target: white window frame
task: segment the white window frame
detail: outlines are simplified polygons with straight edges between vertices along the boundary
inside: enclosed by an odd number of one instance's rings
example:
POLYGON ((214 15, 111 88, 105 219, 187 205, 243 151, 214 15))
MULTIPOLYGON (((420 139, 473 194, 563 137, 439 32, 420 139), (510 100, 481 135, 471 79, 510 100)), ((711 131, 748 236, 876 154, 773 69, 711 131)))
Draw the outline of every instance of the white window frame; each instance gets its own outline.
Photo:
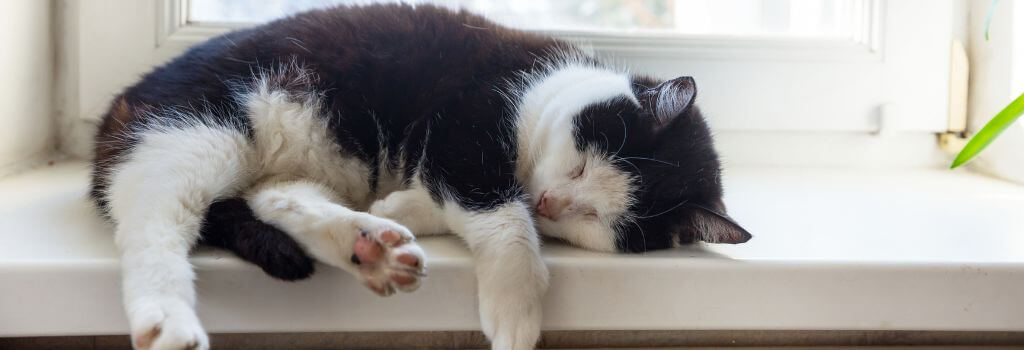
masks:
MULTIPOLYGON (((634 33, 597 32, 581 30, 557 30, 539 31, 546 34, 579 43, 602 54, 618 57, 676 57, 681 56, 693 59, 726 59, 746 58, 798 60, 835 60, 839 61, 880 60, 880 42, 877 34, 880 0, 858 0, 863 8, 858 25, 861 30, 849 40, 817 38, 792 38, 770 37, 745 39, 741 37, 721 35, 697 35, 658 33, 645 33, 638 35, 634 33)), ((192 22, 188 20, 190 0, 164 0, 164 7, 159 15, 157 45, 174 44, 190 45, 234 29, 243 28, 248 24, 216 22, 192 22)))
MULTIPOLYGON (((917 143, 927 139, 932 144, 932 134, 947 131, 949 118, 950 48, 960 17, 961 0, 866 0, 865 31, 855 40, 844 42, 820 39, 742 39, 723 37, 691 36, 640 37, 563 31, 550 33, 579 43, 634 70, 666 78, 690 74, 697 79, 699 91, 698 101, 718 133, 752 132, 843 133, 867 137, 884 125, 887 130, 913 134, 917 143), (913 26, 893 24, 912 21, 913 26)), ((70 37, 62 44, 73 56, 62 61, 63 115, 95 123, 114 95, 152 67, 179 54, 189 46, 232 29, 238 26, 187 22, 187 0, 111 0, 82 2, 62 0, 69 16, 77 16, 64 33, 70 37)))

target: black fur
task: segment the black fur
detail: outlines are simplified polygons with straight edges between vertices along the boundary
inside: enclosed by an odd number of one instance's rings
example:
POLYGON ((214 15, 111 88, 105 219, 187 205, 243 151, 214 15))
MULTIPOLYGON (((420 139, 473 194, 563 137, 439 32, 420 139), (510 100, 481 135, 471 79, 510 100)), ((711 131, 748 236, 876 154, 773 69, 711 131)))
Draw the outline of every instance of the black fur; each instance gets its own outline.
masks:
MULTIPOLYGON (((117 99, 98 131, 92 194, 101 208, 105 208, 104 194, 110 170, 134 147, 131 131, 154 122, 167 123, 153 112, 170 110, 209 111, 207 122, 231 126, 248 133, 250 125, 232 94, 250 82, 254 73, 274 71, 289 63, 314 74, 299 90, 316 93, 323 103, 330 131, 341 147, 371 165, 390 159, 389 167, 404 174, 407 182, 417 169, 436 200, 451 199, 468 209, 486 211, 505 203, 526 200, 523 187, 515 177, 515 130, 511 129, 515 106, 506 98, 508 82, 545 69, 544 62, 555 62, 564 55, 577 56, 596 64, 571 45, 548 37, 505 28, 476 15, 437 7, 390 4, 316 10, 249 29, 233 32, 203 43, 149 74, 117 99)), ((637 177, 638 200, 630 210, 642 219, 620 227, 619 249, 629 253, 670 247, 674 237, 693 230, 687 206, 678 205, 689 200, 723 213, 719 165, 708 128, 696 107, 675 111, 655 111, 657 98, 670 98, 657 80, 644 77, 633 78, 637 96, 646 96, 640 108, 624 99, 591 106, 577 116, 576 145, 580 150, 593 146, 623 159, 616 164, 637 177)), ((274 227, 258 222, 240 198, 219 201, 209 209, 202 231, 203 243, 228 249, 280 279, 300 279, 312 274, 313 264, 292 239, 274 227)), ((370 166, 373 171, 365 183, 372 191, 378 190, 378 166, 370 166)))

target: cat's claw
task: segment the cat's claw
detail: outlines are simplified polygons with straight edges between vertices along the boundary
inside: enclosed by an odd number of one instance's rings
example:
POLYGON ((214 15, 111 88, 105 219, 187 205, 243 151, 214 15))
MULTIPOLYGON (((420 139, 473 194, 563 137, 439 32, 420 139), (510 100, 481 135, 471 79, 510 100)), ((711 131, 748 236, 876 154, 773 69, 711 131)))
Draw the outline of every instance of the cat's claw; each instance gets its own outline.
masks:
POLYGON ((395 291, 410 292, 415 290, 419 287, 420 279, 426 275, 425 257, 421 248, 415 242, 414 235, 402 226, 385 219, 377 219, 386 223, 372 225, 362 228, 353 246, 353 254, 350 260, 356 265, 363 283, 370 289, 379 295, 386 296, 393 295, 395 291))

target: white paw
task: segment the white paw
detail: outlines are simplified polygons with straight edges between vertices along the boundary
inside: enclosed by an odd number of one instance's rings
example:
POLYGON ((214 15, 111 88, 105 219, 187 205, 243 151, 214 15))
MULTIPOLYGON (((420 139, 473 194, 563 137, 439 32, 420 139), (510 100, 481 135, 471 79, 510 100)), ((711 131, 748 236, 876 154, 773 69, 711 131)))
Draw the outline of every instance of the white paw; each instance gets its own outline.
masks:
POLYGON ((359 277, 366 286, 381 296, 388 296, 397 291, 410 292, 419 288, 420 278, 425 277, 426 267, 425 253, 415 241, 413 234, 405 227, 390 220, 364 214, 353 221, 358 231, 348 261, 355 265, 359 277))
POLYGON ((542 300, 548 286, 548 271, 539 255, 507 248, 498 248, 499 253, 483 249, 484 255, 475 257, 478 286, 479 310, 482 330, 491 341, 491 350, 528 350, 534 348, 540 335, 542 315, 542 300))
POLYGON ((192 308, 184 301, 174 298, 154 298, 134 302, 128 315, 131 328, 131 336, 133 347, 139 350, 204 350, 209 349, 209 340, 192 308))
POLYGON ((481 300, 480 313, 483 332, 491 341, 491 350, 530 350, 534 348, 539 338, 542 314, 540 309, 539 300, 535 303, 525 303, 529 305, 497 299, 481 300))

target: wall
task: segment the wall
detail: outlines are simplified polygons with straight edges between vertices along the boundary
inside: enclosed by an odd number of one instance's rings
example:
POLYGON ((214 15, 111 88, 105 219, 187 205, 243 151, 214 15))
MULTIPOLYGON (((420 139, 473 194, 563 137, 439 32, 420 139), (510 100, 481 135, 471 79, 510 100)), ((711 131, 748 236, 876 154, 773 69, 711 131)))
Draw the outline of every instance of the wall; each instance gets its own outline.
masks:
POLYGON ((51 27, 52 2, 47 0, 2 0, 0 4, 0 78, 0 125, 5 125, 0 130, 0 173, 9 172, 47 157, 54 148, 53 78, 54 50, 51 27))

